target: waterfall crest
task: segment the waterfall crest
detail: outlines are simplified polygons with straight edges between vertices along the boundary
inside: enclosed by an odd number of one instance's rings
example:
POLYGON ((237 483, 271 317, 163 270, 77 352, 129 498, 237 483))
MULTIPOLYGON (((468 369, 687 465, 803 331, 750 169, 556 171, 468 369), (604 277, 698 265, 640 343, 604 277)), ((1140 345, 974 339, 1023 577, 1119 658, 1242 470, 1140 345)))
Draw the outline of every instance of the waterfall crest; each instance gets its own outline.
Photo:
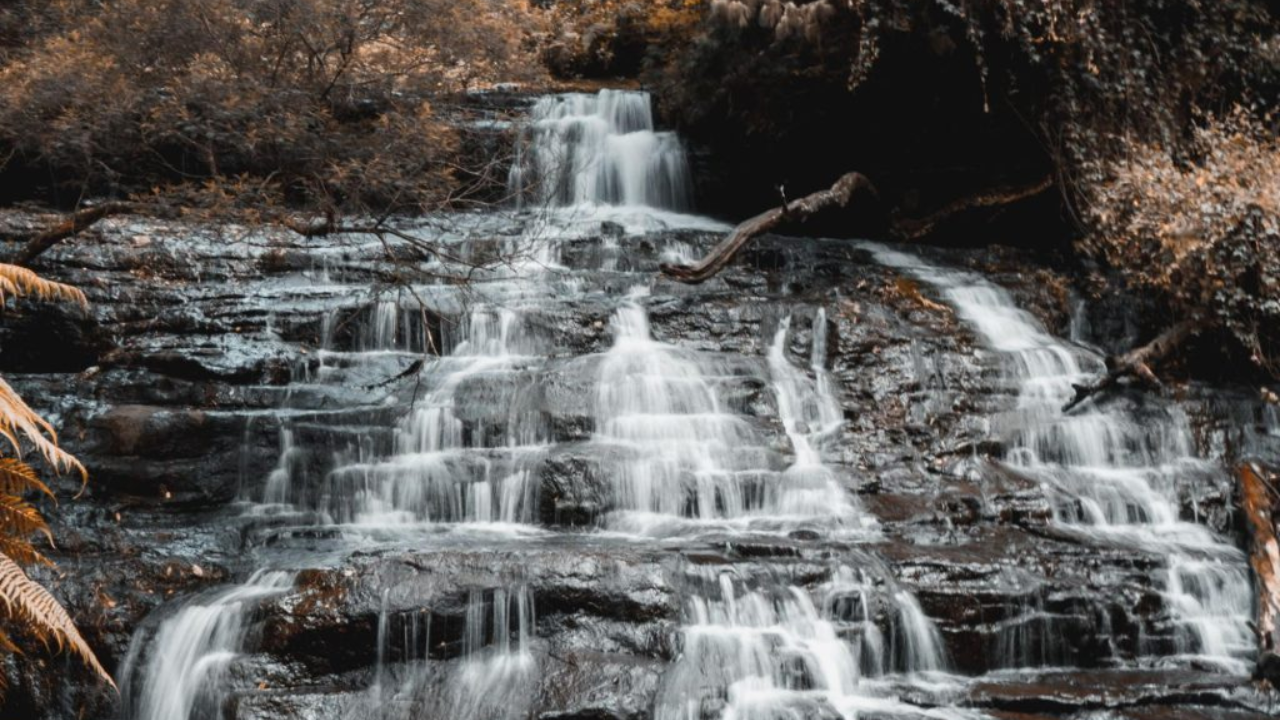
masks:
POLYGON ((540 99, 533 109, 508 179, 509 192, 521 205, 546 206, 571 206, 596 204, 630 206, 685 211, 691 208, 692 183, 688 162, 679 137, 671 132, 655 132, 649 93, 636 91, 604 90, 596 95, 574 94, 551 96, 540 99))

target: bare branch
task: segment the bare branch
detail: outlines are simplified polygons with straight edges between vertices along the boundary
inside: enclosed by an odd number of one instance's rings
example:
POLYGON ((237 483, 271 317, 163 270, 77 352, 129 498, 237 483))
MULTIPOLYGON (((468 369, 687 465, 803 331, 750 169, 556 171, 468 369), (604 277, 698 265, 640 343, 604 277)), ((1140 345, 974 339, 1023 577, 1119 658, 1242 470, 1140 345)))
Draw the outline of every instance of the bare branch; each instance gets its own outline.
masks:
POLYGON ((1135 377, 1149 386, 1159 388, 1161 383, 1150 367, 1168 356, 1185 341, 1197 334, 1203 329, 1204 323, 1197 319, 1188 319, 1173 325, 1150 342, 1121 355, 1109 358, 1107 362, 1108 372, 1096 382, 1088 385, 1075 385, 1076 396, 1063 407, 1063 412, 1069 412, 1095 394, 1111 389, 1124 377, 1135 377))
POLYGON ((9 261, 13 264, 26 266, 42 254, 63 240, 78 234, 104 219, 111 216, 135 211, 139 208, 136 203, 121 201, 114 201, 100 204, 74 213, 52 228, 40 233, 29 239, 24 247, 9 261))
POLYGON ((786 220, 804 220, 828 208, 847 206, 856 191, 863 190, 878 198, 878 193, 869 179, 857 172, 851 172, 844 175, 829 188, 798 199, 767 211, 740 224, 702 260, 690 265, 661 264, 660 268, 662 273, 681 282, 693 284, 700 283, 712 277, 727 265, 743 247, 756 237, 773 229, 786 220))

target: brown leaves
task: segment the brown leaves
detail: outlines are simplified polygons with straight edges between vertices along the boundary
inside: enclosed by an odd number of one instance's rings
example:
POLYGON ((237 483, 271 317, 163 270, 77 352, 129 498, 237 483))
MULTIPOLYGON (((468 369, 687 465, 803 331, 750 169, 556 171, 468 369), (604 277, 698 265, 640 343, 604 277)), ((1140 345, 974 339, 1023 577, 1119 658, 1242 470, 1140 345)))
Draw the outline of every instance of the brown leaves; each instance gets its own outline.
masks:
POLYGON ((286 2, 239 0, 124 0, 111 3, 76 3, 6 63, 0 60, 0 142, 79 192, 177 188, 179 194, 208 179, 225 185, 239 197, 230 180, 250 175, 256 182, 238 184, 255 192, 249 200, 223 203, 238 206, 260 203, 265 190, 275 205, 341 206, 352 213, 432 210, 448 196, 451 179, 444 169, 457 160, 457 143, 434 142, 445 134, 438 114, 420 111, 425 98, 495 83, 537 77, 538 68, 530 35, 541 23, 524 0, 301 0, 286 2))
POLYGON ((1156 294, 1178 315, 1204 317, 1234 336, 1253 363, 1273 375, 1277 370, 1275 355, 1280 349, 1280 289, 1273 280, 1280 271, 1280 143, 1266 128, 1267 121, 1238 106, 1223 115, 1204 119, 1180 158, 1156 144, 1129 142, 1126 155, 1100 168, 1100 175, 1108 179, 1088 187, 1088 213, 1098 235, 1089 246, 1124 274, 1131 287, 1156 294))
POLYGON ((0 435, 9 442, 16 454, 23 451, 22 440, 32 444, 41 455, 58 471, 77 471, 83 478, 87 478, 87 472, 83 465, 72 455, 64 451, 58 446, 56 432, 51 424, 35 413, 7 383, 0 377, 0 435))
MULTIPOLYGON (((51 640, 60 648, 67 647, 114 689, 115 683, 81 635, 67 612, 47 590, 30 579, 18 564, 6 555, 0 553, 0 608, 7 616, 21 621, 40 638, 47 642, 51 640)), ((12 646, 6 637, 5 642, 12 646)))

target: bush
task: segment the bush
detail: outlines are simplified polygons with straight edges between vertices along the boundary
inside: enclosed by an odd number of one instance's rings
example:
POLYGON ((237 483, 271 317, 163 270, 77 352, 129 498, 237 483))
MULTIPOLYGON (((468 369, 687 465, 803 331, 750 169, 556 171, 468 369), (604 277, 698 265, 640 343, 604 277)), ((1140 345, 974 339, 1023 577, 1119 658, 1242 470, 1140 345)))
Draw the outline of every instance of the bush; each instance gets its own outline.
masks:
POLYGON ((1245 350, 1250 363, 1273 377, 1280 377, 1280 140, 1252 113, 1240 107, 1208 120, 1193 130, 1191 139, 1181 147, 1181 160, 1157 143, 1133 142, 1121 157, 1098 164, 1099 181, 1088 186, 1087 216, 1096 231, 1083 242, 1087 249, 1121 270, 1130 286, 1159 298, 1174 319, 1196 318, 1223 329, 1245 350))
POLYGON ((421 208, 447 195, 456 140, 432 101, 453 92, 532 73, 532 39, 540 26, 523 1, 492 0, 123 0, 111 3, 66 0, 55 4, 53 29, 36 35, 27 46, 11 51, 0 72, 0 156, 11 158, 6 171, 21 178, 52 177, 62 200, 93 193, 120 194, 156 185, 189 184, 198 191, 215 178, 219 189, 247 194, 252 200, 329 207, 421 208))

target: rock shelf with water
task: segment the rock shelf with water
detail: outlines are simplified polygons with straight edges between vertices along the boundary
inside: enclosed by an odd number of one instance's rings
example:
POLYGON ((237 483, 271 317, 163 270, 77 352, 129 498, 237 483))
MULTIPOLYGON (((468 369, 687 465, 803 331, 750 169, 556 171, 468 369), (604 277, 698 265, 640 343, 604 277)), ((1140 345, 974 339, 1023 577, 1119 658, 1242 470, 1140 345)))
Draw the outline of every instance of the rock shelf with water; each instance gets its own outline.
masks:
MULTIPOLYGON (((57 278, 86 288, 93 313, 73 343, 86 359, 66 372, 10 376, 62 427, 66 444, 93 472, 92 494, 55 514, 68 578, 55 586, 126 690, 118 703, 13 674, 21 717, 164 719, 627 718, 1263 718, 1271 706, 1249 683, 1249 579, 1232 520, 1228 448, 1280 458, 1280 423, 1233 391, 1198 388, 1184 401, 1129 397, 1063 417, 1060 396, 1099 362, 1087 336, 1059 339, 1013 301, 1036 288, 958 268, 979 253, 907 253, 850 241, 764 238, 723 274, 696 288, 660 279, 658 263, 698 256, 725 226, 684 212, 688 177, 676 136, 655 131, 643 92, 541 99, 522 135, 512 186, 526 198, 524 207, 428 219, 409 229, 467 256, 522 246, 518 259, 459 284, 383 285, 382 247, 358 238, 313 238, 121 219, 107 221, 100 239, 57 247, 57 278), (929 303, 895 289, 914 281, 929 303)), ((0 365, 33 361, 6 338, 0 365)))

